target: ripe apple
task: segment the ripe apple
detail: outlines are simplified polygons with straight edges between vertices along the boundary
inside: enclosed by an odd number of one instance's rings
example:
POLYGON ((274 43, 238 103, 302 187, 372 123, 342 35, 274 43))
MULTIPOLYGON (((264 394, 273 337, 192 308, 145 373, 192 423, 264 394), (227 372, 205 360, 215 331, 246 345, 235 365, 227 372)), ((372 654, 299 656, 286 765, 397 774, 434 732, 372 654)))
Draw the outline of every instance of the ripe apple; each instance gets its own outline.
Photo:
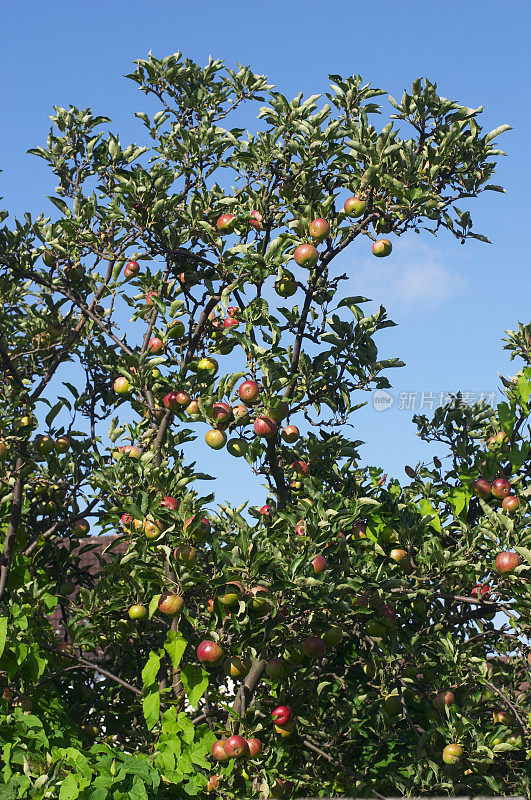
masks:
POLYGON ((121 448, 122 452, 129 456, 129 458, 138 459, 142 454, 141 449, 133 445, 126 445, 121 448))
POLYGON ((227 449, 230 454, 236 457, 241 457, 245 456, 248 451, 249 444, 245 439, 241 438, 233 438, 228 441, 227 445, 227 449))
POLYGON ((275 281, 274 286, 275 291, 281 298, 288 298, 294 295, 297 290, 297 283, 292 273, 285 271, 281 278, 279 278, 275 281))
POLYGON ((121 515, 120 520, 123 526, 126 531, 130 531, 131 530, 131 526, 134 522, 133 518, 130 514, 126 513, 125 513, 121 515))
POLYGON ((226 740, 220 739, 213 743, 211 752, 216 761, 221 763, 229 761, 229 757, 224 749, 224 745, 226 740))
POLYGON ((248 749, 246 739, 239 735, 232 735, 224 742, 224 752, 231 758, 239 759, 248 755, 248 749))
POLYGON ((259 513, 263 516, 270 516, 271 508, 269 505, 264 505, 259 509, 259 513))
POLYGON ((364 213, 366 208, 367 202, 366 200, 356 195, 347 199, 344 204, 344 210, 346 215, 353 218, 362 216, 364 213))
POLYGON ((233 415, 235 423, 240 426, 245 425, 249 422, 249 411, 245 405, 241 404, 237 404, 237 405, 233 407, 233 415))
POLYGON ((182 597, 172 592, 165 591, 161 595, 158 602, 158 608, 160 612, 170 617, 176 617, 181 611, 184 605, 184 601, 182 597))
POLYGON ((502 505, 503 509, 510 513, 514 513, 518 509, 520 504, 520 500, 515 496, 510 494, 503 498, 502 505))
POLYGON ((314 267, 317 263, 319 256, 319 254, 314 245, 309 244, 302 244, 297 247, 294 252, 293 257, 296 263, 300 266, 308 268, 314 267))
POLYGON ((307 462, 301 460, 297 460, 291 464, 291 466, 299 476, 304 477, 308 477, 310 473, 310 469, 307 462))
POLYGON ((176 498, 169 496, 163 496, 163 497, 160 503, 161 507, 175 511, 177 511, 179 507, 179 503, 176 498))
POLYGON ((1 440, 0 441, 0 461, 2 461, 6 459, 8 452, 8 447, 5 441, 1 440))
POLYGON ((488 584, 478 584, 472 588, 471 593, 471 597, 479 597, 483 598, 488 596, 490 592, 490 588, 488 584))
POLYGON ((493 712, 493 722, 496 724, 501 724, 507 726, 514 725, 514 716, 505 710, 497 710, 493 712))
POLYGON ((293 716, 291 709, 288 706, 282 705, 277 707, 273 710, 271 715, 274 721, 278 725, 285 725, 292 720, 293 716))
POLYGON ((442 691, 437 693, 433 700, 433 704, 436 710, 441 711, 447 706, 454 704, 455 698, 453 692, 449 691, 442 691))
POLYGON ((248 751, 249 757, 253 758, 260 753, 262 748, 262 744, 261 740, 256 737, 251 738, 246 740, 248 751))
POLYGON ((135 276, 139 273, 140 267, 137 261, 132 260, 127 262, 124 269, 124 274, 126 278, 130 278, 135 276))
POLYGON ((251 380, 247 380, 239 386, 238 393, 240 399, 246 403, 249 404, 255 403, 259 398, 260 391, 258 385, 255 381, 251 380))
POLYGON ((476 479, 472 485, 474 492, 480 497, 485 500, 491 497, 491 484, 483 477, 476 479))
POLYGON ((320 574, 327 570, 328 566, 328 563, 325 557, 321 555, 317 555, 313 558, 312 563, 313 569, 315 574, 320 574))
POLYGON ((272 658, 267 662, 266 667, 266 673, 268 677, 275 681, 279 681, 283 679, 286 675, 286 665, 284 661, 280 658, 272 658))
POLYGON ((187 566, 191 566, 195 564, 197 560, 197 552, 195 548, 190 545, 181 545, 175 548, 174 555, 175 559, 181 563, 187 566))
POLYGON ((127 378, 123 377, 119 377, 115 379, 113 386, 114 390, 117 394, 122 396, 126 396, 130 394, 132 390, 131 385, 127 378))
POLYGON ((310 223, 309 230, 310 236, 314 239, 319 242, 323 241, 329 234, 330 230, 329 223, 325 219, 321 218, 316 218, 310 223))
POLYGON ((288 425, 282 430, 281 435, 282 439, 289 444, 293 443, 298 440, 300 435, 299 430, 295 425, 288 425))
POLYGON ((199 645, 197 649, 197 657, 200 662, 214 667, 220 663, 224 656, 223 650, 218 643, 210 640, 204 640, 199 645))
POLYGON ((500 431, 494 436, 496 443, 500 445, 504 443, 507 438, 507 434, 504 431, 500 431))
POLYGON ((215 402, 212 407, 212 417, 215 422, 225 422, 229 421, 232 415, 232 407, 228 403, 222 402, 215 402))
POLYGON ((89 522, 85 519, 78 519, 73 525, 71 529, 73 536, 86 536, 90 530, 90 526, 89 522))
POLYGON ((128 613, 131 620, 143 620, 147 618, 148 614, 148 610, 144 605, 140 604, 133 604, 129 609, 128 613))
POLYGON ((196 514, 186 519, 183 524, 183 532, 185 533, 189 530, 194 541, 200 544, 204 543, 211 529, 210 521, 204 516, 200 518, 200 514, 196 514))
POLYGON ((217 775, 211 775, 207 781, 206 790, 207 793, 211 793, 215 791, 219 788, 220 781, 217 775))
POLYGON ((218 365, 217 361, 213 358, 209 357, 204 357, 199 360, 197 367, 198 371, 205 372, 212 376, 215 375, 218 369, 218 365))
POLYGON ((199 403, 196 399, 192 399, 188 405, 186 407, 186 412, 191 416, 196 416, 200 415, 199 403))
POLYGON ((400 548, 395 548, 390 551, 389 556, 391 559, 398 563, 404 561, 407 557, 407 553, 404 549, 400 548))
POLYGON ((340 627, 336 626, 332 626, 326 630, 323 635, 323 639, 327 647, 336 647, 341 641, 343 637, 343 633, 340 627))
POLYGON ((269 417, 261 416, 256 418, 253 427, 254 433, 258 436, 269 439, 276 435, 278 428, 276 421, 269 417))
POLYGON ((248 673, 250 666, 248 660, 243 660, 236 656, 225 658, 224 665, 224 669, 227 675, 232 678, 244 678, 248 673))
POLYGON ((509 482, 504 478, 497 478, 492 484, 491 492, 494 497, 498 499, 502 499, 509 495, 511 490, 511 486, 509 482))
POLYGON ((445 764, 453 765, 459 763, 461 759, 463 753, 463 749, 460 744, 455 743, 451 743, 446 746, 443 750, 442 758, 445 764))
POLYGON ((240 323, 240 321, 236 319, 231 317, 228 317, 224 320, 223 325, 224 329, 229 329, 238 326, 240 323))
POLYGON ((168 338, 175 340, 179 340, 184 336, 185 332, 185 327, 182 321, 176 319, 171 322, 168 327, 167 334, 168 338))
POLYGON ((326 652, 326 643, 321 637, 315 636, 309 636, 302 641, 301 645, 303 653, 306 657, 314 659, 322 657, 326 652))
POLYGON ((306 535, 306 524, 304 520, 299 520, 295 528, 295 534, 299 536, 304 535, 306 535))
POLYGON ((521 558, 517 553, 509 551, 502 551, 496 556, 495 563, 495 567, 500 574, 508 574, 514 571, 521 563, 521 558))
POLYGON ((173 391, 166 394, 163 400, 163 404, 165 408, 168 408, 172 410, 176 410, 180 408, 180 405, 177 399, 177 392, 173 391))
POLYGON ((55 449, 57 453, 62 454, 66 452, 70 449, 70 443, 69 439, 65 436, 61 436, 56 439, 55 444, 55 449))
POLYGON ((397 618, 396 610, 392 605, 388 604, 384 604, 380 609, 380 615, 382 616, 384 624, 388 626, 392 626, 396 624, 397 618))
POLYGON ((386 257, 391 253, 392 249, 392 245, 389 240, 384 238, 376 241, 371 245, 371 250, 374 255, 378 257, 386 257))
POLYGON ((154 291, 151 291, 146 294, 146 304, 149 305, 153 305, 154 298, 158 298, 158 292, 154 291))
POLYGON ((225 432, 221 430, 217 429, 210 429, 205 435, 205 440, 208 446, 215 450, 219 450, 223 448, 227 440, 227 436, 225 432))
POLYGON ((218 218, 216 224, 217 229, 222 233, 229 233, 233 232, 234 228, 234 215, 229 213, 225 213, 218 218))
POLYGON ((155 354, 162 352, 164 350, 165 346, 164 342, 158 337, 153 337, 149 340, 147 349, 150 353, 155 354))
POLYGON ((250 225, 257 230, 261 228, 263 218, 261 213, 257 210, 253 210, 250 215, 251 219, 249 221, 250 225))
POLYGON ((162 533, 163 529, 162 523, 156 520, 145 519, 143 523, 143 527, 144 533, 147 538, 152 539, 158 537, 162 533))

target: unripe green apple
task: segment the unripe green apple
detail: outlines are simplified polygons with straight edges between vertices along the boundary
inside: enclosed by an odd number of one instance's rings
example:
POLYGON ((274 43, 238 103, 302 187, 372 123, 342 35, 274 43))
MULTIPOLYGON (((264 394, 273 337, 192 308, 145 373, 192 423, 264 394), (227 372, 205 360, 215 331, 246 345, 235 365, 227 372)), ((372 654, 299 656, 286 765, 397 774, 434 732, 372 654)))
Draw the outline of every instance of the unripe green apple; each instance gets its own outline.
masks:
POLYGON ((148 614, 148 610, 144 605, 140 604, 133 604, 129 609, 128 613, 131 620, 143 620, 147 618, 148 614))
POLYGON ((397 693, 389 695, 383 700, 382 705, 383 710, 390 716, 395 716, 399 714, 402 710, 402 706, 400 698, 397 693))
POLYGON ((198 371, 202 371, 211 375, 215 375, 218 369, 218 364, 216 360, 210 357, 205 357, 200 359, 197 365, 198 371))
POLYGON ((297 284, 294 277, 291 273, 284 272, 283 276, 275 281, 274 287, 276 294, 283 298, 288 298, 294 295, 297 290, 297 284))
POLYGON ((241 438, 232 438, 227 443, 227 449, 230 454, 236 457, 241 457, 245 456, 248 451, 248 443, 245 439, 241 438))
POLYGON ((444 748, 442 757, 445 764, 452 765, 459 763, 461 760, 463 752, 461 745, 455 743, 451 743, 444 748))
POLYGON ((176 319, 172 321, 168 327, 167 335, 169 339, 176 340, 180 340, 184 335, 185 331, 185 327, 182 321, 176 319))

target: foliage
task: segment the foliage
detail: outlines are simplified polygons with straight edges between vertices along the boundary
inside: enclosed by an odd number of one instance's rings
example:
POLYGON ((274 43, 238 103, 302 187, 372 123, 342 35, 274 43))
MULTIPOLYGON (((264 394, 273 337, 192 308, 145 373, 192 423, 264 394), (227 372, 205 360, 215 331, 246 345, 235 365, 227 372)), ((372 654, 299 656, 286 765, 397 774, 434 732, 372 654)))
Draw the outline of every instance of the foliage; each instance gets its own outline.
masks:
POLYGON ((481 238, 460 203, 498 186, 490 183, 500 153, 493 142, 508 126, 484 134, 478 120, 481 112, 441 98, 434 83, 417 81, 392 108, 391 121, 379 131, 372 125, 382 93, 356 77, 335 77, 323 105, 318 95, 289 101, 248 68, 228 69, 216 60, 202 68, 178 55, 140 60, 131 77, 157 110, 139 113, 147 145, 122 145, 105 118, 77 108, 56 108, 47 145, 31 151, 48 163, 58 183, 52 216, 6 222, 0 232, 1 486, 0 522, 5 543, 0 571, 0 674, 5 684, 0 721, 0 798, 179 798, 203 794, 214 770, 222 796, 415 794, 528 793, 529 709, 520 685, 529 675, 524 637, 529 628, 528 440, 524 437, 531 383, 528 327, 509 335, 507 346, 526 363, 498 410, 456 402, 417 422, 422 437, 447 443, 452 463, 408 467, 409 486, 357 465, 359 441, 347 439, 345 423, 362 402, 361 392, 390 386, 386 372, 402 362, 379 358, 375 336, 392 325, 383 308, 366 315, 363 297, 344 297, 337 258, 353 241, 374 242, 380 236, 446 229, 458 239, 481 238), (207 479, 187 457, 188 446, 207 422, 210 436, 243 458, 268 487, 263 509, 216 505, 193 484, 207 479), (264 750, 255 758, 212 764, 211 748, 216 740, 237 733, 261 739, 264 750), (506 475, 521 506, 510 514, 496 500, 475 498, 473 483, 480 473, 489 482, 506 475), (199 663, 196 648, 203 640, 218 642, 240 674, 228 680, 231 665, 199 663), (511 574, 499 575, 492 563, 500 550, 515 550, 523 561, 511 574), (276 730, 270 712, 280 704, 292 708, 295 724, 276 730), (169 591, 184 599, 184 608, 172 618, 159 609, 169 591), (455 766, 443 763, 443 747, 461 742, 466 754, 455 766), (241 411, 243 381, 257 381, 258 397, 241 411), (297 247, 314 242, 319 257, 300 267, 297 247), (357 218, 346 215, 343 203, 353 193, 362 205, 357 218), (323 218, 331 228, 322 240, 312 236, 311 222, 323 218), (248 104, 261 105, 253 134, 246 131, 248 104), (304 431, 296 442, 278 432, 289 422, 304 431), (455 701, 438 709, 432 701, 441 692, 452 691, 455 701), (253 423, 264 416, 272 437, 257 436, 253 423), (502 611, 509 621, 500 628, 491 618, 502 611), (473 590, 488 581, 488 594, 473 590))

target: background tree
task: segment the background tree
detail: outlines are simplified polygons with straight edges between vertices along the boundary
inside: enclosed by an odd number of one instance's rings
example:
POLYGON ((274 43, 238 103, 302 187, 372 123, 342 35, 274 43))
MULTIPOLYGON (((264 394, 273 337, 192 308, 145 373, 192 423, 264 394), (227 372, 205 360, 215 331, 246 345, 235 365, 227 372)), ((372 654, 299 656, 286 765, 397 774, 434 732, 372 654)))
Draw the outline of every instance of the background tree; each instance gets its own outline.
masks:
MULTIPOLYGON (((0 668, 5 684, 0 732, 5 797, 174 798, 215 790, 226 796, 429 793, 529 790, 525 759, 529 741, 529 716, 520 685, 527 673, 522 635, 529 623, 526 479, 528 442, 523 440, 531 373, 526 366, 498 411, 455 403, 419 424, 420 435, 449 443, 453 467, 408 467, 409 487, 357 465, 357 447, 343 427, 366 390, 390 386, 384 372, 402 362, 378 358, 374 335, 391 324, 383 308, 365 317, 362 297, 343 297, 335 258, 358 238, 379 258, 391 254, 393 235, 445 228, 461 241, 480 237, 460 202, 492 188, 496 138, 508 125, 485 134, 477 121, 480 111, 443 99, 429 81, 415 81, 380 132, 370 123, 382 91, 335 75, 324 105, 318 96, 288 100, 247 68, 229 69, 213 60, 203 69, 178 55, 139 61, 131 77, 157 108, 139 114, 150 146, 123 145, 90 110, 56 108, 47 146, 31 151, 47 161, 58 181, 55 218, 27 218, 1 230, 2 496, 3 557, 0 567, 0 668), (267 483, 268 501, 261 509, 215 505, 192 484, 205 479, 185 455, 198 431, 214 451, 225 446, 267 483), (246 102, 263 103, 254 134, 239 128, 246 102), (495 630, 492 614, 507 614, 511 626, 495 630), (89 552, 102 563, 97 576, 86 566, 89 552), (86 536, 89 532, 114 535, 104 540, 86 536)), ((523 327, 508 344, 527 360, 529 330, 523 327)))

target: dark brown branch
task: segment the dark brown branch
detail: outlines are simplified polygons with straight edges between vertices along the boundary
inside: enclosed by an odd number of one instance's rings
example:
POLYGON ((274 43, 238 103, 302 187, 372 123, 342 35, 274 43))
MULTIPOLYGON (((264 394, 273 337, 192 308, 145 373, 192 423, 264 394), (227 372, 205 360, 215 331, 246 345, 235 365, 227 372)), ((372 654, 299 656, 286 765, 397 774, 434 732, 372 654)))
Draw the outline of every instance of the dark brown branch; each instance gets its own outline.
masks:
POLYGON ((529 729, 524 722, 517 708, 507 696, 497 687, 495 685, 484 679, 483 678, 483 683, 500 697, 508 708, 511 710, 525 735, 529 737, 529 729))

